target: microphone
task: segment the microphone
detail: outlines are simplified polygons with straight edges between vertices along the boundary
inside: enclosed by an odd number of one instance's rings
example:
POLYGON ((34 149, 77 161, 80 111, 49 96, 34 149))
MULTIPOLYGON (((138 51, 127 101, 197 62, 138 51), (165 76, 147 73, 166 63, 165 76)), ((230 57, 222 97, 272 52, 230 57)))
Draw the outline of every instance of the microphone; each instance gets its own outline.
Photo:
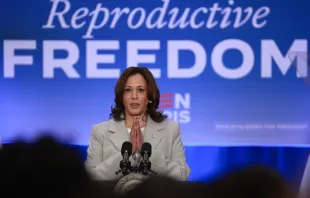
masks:
POLYGON ((128 175, 131 170, 131 162, 129 160, 130 155, 132 154, 132 143, 128 141, 127 141, 122 144, 121 153, 123 157, 123 159, 120 163, 120 170, 116 172, 116 175, 121 172, 122 172, 123 175, 128 175))
POLYGON ((152 153, 152 147, 150 143, 146 142, 142 144, 141 152, 143 159, 140 164, 140 171, 141 171, 143 175, 147 175, 149 172, 155 174, 156 174, 155 172, 151 170, 151 161, 150 163, 149 159, 152 153))

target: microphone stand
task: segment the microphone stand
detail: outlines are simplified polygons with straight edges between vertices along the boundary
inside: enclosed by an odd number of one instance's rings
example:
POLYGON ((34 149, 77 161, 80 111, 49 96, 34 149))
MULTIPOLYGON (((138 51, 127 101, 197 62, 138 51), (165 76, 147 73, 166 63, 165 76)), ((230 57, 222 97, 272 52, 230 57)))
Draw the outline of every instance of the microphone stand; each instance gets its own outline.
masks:
POLYGON ((121 173, 124 175, 127 175, 134 172, 135 173, 140 173, 144 175, 149 175, 147 174, 156 175, 158 174, 153 170, 151 168, 151 162, 149 161, 144 160, 140 162, 140 166, 131 166, 131 165, 130 161, 126 162, 122 160, 120 163, 120 169, 114 173, 117 175, 121 173))
MULTIPOLYGON (((157 174, 155 171, 151 170, 151 162, 148 160, 142 160, 140 163, 140 172, 144 175, 150 174, 154 175, 158 175, 157 174)), ((146 159, 148 159, 148 157, 143 158, 146 159)), ((147 155, 146 153, 145 155, 147 155)))
POLYGON ((135 173, 139 173, 145 175, 151 174, 152 175, 157 175, 157 173, 155 171, 151 170, 151 163, 149 160, 149 155, 150 155, 146 150, 143 155, 143 159, 141 162, 140 160, 141 158, 141 156, 134 154, 133 157, 135 161, 135 166, 131 166, 131 162, 130 162, 128 153, 126 150, 123 155, 124 159, 120 161, 120 169, 114 173, 117 175, 121 173, 124 175, 127 175, 133 172, 135 173), (139 160, 140 161, 140 165, 139 162, 139 160))
POLYGON ((120 169, 114 173, 117 175, 122 172, 123 175, 128 175, 131 171, 132 173, 133 166, 132 168, 131 163, 129 159, 126 158, 128 158, 128 154, 127 151, 123 154, 127 157, 124 157, 125 160, 121 160, 120 163, 120 169))

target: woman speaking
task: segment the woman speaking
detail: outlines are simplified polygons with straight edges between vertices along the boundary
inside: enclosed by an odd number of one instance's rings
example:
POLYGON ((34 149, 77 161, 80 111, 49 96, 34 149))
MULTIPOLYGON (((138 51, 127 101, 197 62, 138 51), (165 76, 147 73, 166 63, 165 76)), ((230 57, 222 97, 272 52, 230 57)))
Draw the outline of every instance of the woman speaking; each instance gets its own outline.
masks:
POLYGON ((132 158, 138 154, 144 142, 149 142, 152 146, 152 154, 150 158, 152 169, 159 175, 169 177, 181 181, 186 181, 190 173, 190 168, 187 166, 184 151, 179 125, 177 122, 170 121, 162 112, 157 111, 159 105, 160 95, 158 87, 152 74, 147 68, 141 67, 129 67, 121 75, 115 87, 115 105, 110 114, 111 119, 93 126, 90 139, 89 146, 87 151, 88 155, 85 163, 95 179, 104 180, 114 180, 120 178, 115 173, 119 168, 119 164, 122 159, 121 151, 122 143, 129 140, 132 144, 132 158))

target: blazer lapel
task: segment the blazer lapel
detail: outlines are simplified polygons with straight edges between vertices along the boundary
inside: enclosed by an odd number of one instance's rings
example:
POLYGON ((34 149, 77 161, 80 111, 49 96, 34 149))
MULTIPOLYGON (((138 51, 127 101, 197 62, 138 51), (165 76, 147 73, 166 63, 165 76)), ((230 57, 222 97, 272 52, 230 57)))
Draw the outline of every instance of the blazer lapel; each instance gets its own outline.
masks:
POLYGON ((144 142, 148 142, 152 145, 152 149, 156 149, 156 148, 163 138, 164 136, 164 126, 163 122, 161 123, 157 123, 153 121, 149 116, 147 121, 144 136, 144 142))
POLYGON ((128 132, 125 126, 125 122, 123 121, 114 121, 114 123, 110 125, 109 130, 110 133, 114 133, 109 136, 110 141, 115 145, 115 146, 120 152, 121 150, 122 145, 125 141, 129 141, 129 137, 128 132))

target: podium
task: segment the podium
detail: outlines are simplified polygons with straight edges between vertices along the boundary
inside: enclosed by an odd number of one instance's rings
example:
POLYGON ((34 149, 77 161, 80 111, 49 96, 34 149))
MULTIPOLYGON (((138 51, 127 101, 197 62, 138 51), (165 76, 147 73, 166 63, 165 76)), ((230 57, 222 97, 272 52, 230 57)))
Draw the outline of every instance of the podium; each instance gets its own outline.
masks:
POLYGON ((142 160, 140 164, 140 166, 131 166, 130 161, 125 161, 121 160, 120 165, 121 169, 115 173, 116 175, 121 174, 124 176, 122 178, 118 180, 117 184, 115 185, 115 189, 114 189, 117 194, 125 194, 138 185, 147 180, 150 176, 158 174, 155 171, 151 170, 151 162, 149 161, 142 160))
POLYGON ((122 177, 117 183, 114 190, 118 194, 125 194, 136 187, 136 186, 140 184, 148 179, 148 176, 140 173, 129 173, 129 174, 122 177))

